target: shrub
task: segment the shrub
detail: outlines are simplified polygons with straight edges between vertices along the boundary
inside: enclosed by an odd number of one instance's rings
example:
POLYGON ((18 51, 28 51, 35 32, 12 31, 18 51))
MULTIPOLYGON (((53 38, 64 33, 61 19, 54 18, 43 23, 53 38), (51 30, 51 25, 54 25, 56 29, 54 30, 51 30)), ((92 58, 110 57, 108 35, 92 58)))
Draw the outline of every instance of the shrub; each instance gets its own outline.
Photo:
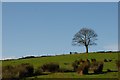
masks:
POLYGON ((117 59, 116 64, 118 68, 119 73, 120 71, 120 60, 118 60, 117 59))
POLYGON ((78 66, 80 63, 80 61, 79 60, 75 60, 72 64, 72 65, 74 69, 74 71, 77 71, 78 67, 78 66))
POLYGON ((104 59, 104 62, 108 62, 108 60, 106 59, 104 59))
POLYGON ((25 63, 15 66, 10 65, 2 67, 2 77, 3 79, 14 80, 15 78, 15 80, 19 78, 22 78, 28 76, 32 76, 33 74, 34 69, 33 66, 28 63, 25 63))
POLYGON ((18 58, 20 59, 24 59, 35 58, 35 56, 25 56, 27 57, 18 58))
POLYGON ((42 64, 41 68, 43 71, 44 72, 48 71, 49 72, 58 72, 59 70, 59 64, 55 63, 47 63, 43 65, 42 64))
POLYGON ((91 65, 91 66, 93 69, 94 73, 101 73, 103 69, 103 62, 93 62, 91 65))
POLYGON ((105 51, 99 51, 96 53, 105 53, 105 51))
POLYGON ((88 74, 88 69, 89 71, 90 64, 89 60, 85 60, 87 61, 82 62, 79 66, 77 70, 77 71, 80 75, 84 74, 88 74))
POLYGON ((81 59, 79 60, 75 60, 72 65, 74 69, 75 72, 76 70, 79 74, 83 75, 81 74, 88 74, 88 70, 90 65, 90 61, 88 59, 85 61, 81 59))
POLYGON ((112 70, 108 69, 107 68, 107 72, 112 72, 112 70))
POLYGON ((74 71, 77 71, 80 75, 84 74, 88 74, 89 70, 95 71, 93 72, 95 73, 101 73, 103 69, 103 62, 99 62, 101 61, 97 62, 96 59, 91 59, 91 63, 88 59, 86 60, 81 60, 83 59, 74 61, 72 65, 74 69, 74 71))
POLYGON ((2 65, 0 65, 0 80, 2 77, 2 65))
POLYGON ((70 63, 64 63, 64 65, 68 65, 70 63))
POLYGON ((60 67, 59 72, 75 72, 73 70, 66 68, 61 68, 60 67))
POLYGON ((111 60, 113 59, 109 59, 109 62, 113 61, 111 60))
POLYGON ((34 71, 34 70, 33 66, 28 63, 23 63, 17 66, 19 68, 17 69, 19 73, 19 77, 21 77, 32 76, 34 71))
POLYGON ((41 67, 38 67, 36 70, 35 68, 34 75, 41 75, 43 73, 43 69, 42 71, 41 67))
POLYGON ((96 62, 96 59, 91 59, 91 62, 96 62))
POLYGON ((8 66, 3 66, 2 69, 2 79, 10 79, 8 80, 12 79, 10 80, 17 78, 19 78, 18 72, 16 71, 14 66, 10 65, 6 65, 8 66))

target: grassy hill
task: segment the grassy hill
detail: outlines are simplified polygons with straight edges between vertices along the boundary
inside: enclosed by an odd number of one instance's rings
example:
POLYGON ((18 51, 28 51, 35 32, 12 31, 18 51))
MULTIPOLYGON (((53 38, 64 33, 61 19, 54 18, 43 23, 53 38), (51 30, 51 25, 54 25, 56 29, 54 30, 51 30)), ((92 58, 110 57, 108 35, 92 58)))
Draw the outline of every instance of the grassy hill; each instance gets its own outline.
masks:
POLYGON ((26 59, 22 59, 10 60, 2 61, 2 66, 11 65, 17 65, 23 63, 29 63, 33 65, 35 69, 42 65, 46 63, 53 62, 55 62, 59 64, 60 66, 60 68, 64 68, 72 70, 73 69, 72 64, 75 60, 80 59, 88 59, 90 60, 94 58, 99 61, 104 61, 104 59, 110 59, 113 61, 109 62, 104 62, 104 66, 103 71, 107 71, 107 69, 109 69, 113 71, 113 72, 107 73, 101 74, 96 75, 96 74, 89 75, 85 75, 81 76, 75 72, 59 73, 61 72, 57 73, 52 73, 47 75, 43 75, 30 77, 28 78, 35 78, 33 77, 42 78, 117 78, 118 76, 118 72, 114 72, 115 71, 117 71, 118 70, 116 66, 116 60, 118 60, 118 54, 120 54, 120 53, 89 53, 87 57, 86 54, 82 53, 83 54, 70 54, 62 55, 54 56, 42 57, 30 58, 26 59))

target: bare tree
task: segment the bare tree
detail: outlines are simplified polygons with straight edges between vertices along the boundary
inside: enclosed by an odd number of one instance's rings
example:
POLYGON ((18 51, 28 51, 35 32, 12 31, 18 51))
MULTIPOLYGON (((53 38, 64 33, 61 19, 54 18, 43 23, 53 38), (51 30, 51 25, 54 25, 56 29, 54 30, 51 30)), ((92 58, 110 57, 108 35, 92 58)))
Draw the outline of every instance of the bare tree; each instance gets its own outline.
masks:
POLYGON ((74 45, 82 46, 80 45, 85 46, 86 50, 86 53, 88 53, 88 47, 92 45, 96 45, 95 40, 97 40, 97 35, 94 30, 87 28, 82 28, 81 30, 74 35, 72 42, 73 46, 74 45))

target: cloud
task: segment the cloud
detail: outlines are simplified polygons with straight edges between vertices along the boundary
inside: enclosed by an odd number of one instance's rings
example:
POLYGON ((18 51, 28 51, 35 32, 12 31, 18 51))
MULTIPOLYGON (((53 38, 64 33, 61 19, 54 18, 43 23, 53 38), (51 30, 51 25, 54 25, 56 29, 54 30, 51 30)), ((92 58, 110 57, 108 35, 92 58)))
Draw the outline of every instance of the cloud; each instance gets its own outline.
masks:
POLYGON ((11 57, 0 57, 0 60, 12 59, 18 59, 14 56, 9 56, 11 57))
POLYGON ((105 50, 118 51, 118 44, 110 44, 112 45, 108 45, 103 47, 105 50))

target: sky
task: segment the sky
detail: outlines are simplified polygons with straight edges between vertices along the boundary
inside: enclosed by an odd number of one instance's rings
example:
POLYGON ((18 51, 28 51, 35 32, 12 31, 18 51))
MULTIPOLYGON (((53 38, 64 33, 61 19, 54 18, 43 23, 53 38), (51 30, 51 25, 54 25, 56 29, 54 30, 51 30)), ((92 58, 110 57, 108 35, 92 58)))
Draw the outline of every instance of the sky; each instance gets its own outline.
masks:
POLYGON ((118 2, 120 0, 0 0, 3 2, 118 2))
POLYGON ((0 1, 0 59, 2 59, 2 3, 0 1))
MULTIPOLYGON (((120 33, 120 25, 119 27, 120 23, 120 19, 119 21, 120 17, 120 15, 118 15, 118 50, 120 50, 120 35, 119 37, 120 33)), ((120 1, 118 4, 118 13, 120 13, 120 1)))
POLYGON ((9 3, 5 2, 7 3, 2 3, 2 57, 5 58, 16 58, 24 56, 33 55, 38 55, 36 56, 43 55, 52 55, 63 54, 67 54, 70 52, 85 52, 85 47, 83 46, 72 46, 72 39, 75 34, 82 28, 85 27, 93 29, 98 35, 98 40, 96 41, 97 45, 89 47, 89 52, 98 51, 117 50, 118 48, 118 3, 116 2, 101 2, 103 3, 97 2, 86 3, 80 2, 70 2, 72 3, 66 2, 67 3, 54 2, 48 3, 50 2, 43 3, 45 2, 37 2, 35 3, 31 2, 21 3, 19 2, 9 3))

